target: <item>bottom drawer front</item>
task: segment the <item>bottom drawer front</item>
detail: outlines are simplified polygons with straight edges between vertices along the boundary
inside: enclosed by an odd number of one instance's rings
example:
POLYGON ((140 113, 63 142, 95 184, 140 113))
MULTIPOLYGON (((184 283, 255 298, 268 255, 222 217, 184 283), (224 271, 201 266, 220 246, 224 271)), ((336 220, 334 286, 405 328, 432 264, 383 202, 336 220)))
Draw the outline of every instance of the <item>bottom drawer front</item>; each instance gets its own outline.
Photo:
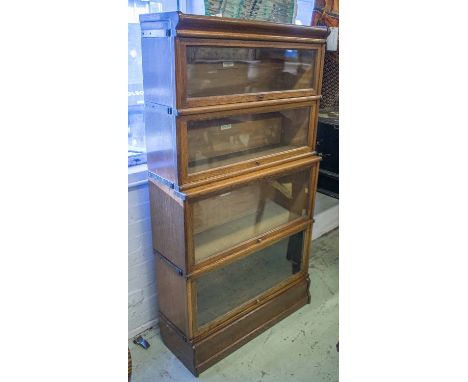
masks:
POLYGON ((283 239, 273 244, 235 262, 214 270, 202 276, 196 280, 197 302, 197 322, 199 327, 207 324, 255 298, 284 281, 299 271, 301 267, 305 232, 300 232, 283 239))

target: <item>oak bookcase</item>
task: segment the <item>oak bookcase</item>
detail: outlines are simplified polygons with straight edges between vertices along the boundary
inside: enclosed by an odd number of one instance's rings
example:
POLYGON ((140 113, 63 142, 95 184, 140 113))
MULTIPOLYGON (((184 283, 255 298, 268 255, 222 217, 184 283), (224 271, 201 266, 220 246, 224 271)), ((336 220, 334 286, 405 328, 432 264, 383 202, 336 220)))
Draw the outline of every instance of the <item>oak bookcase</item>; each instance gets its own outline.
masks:
POLYGON ((157 263, 156 267, 161 336, 164 342, 195 376, 280 320, 310 301, 308 267, 315 195, 320 157, 316 155, 315 146, 325 43, 328 30, 321 28, 171 13, 141 15, 145 112, 153 242, 157 263))

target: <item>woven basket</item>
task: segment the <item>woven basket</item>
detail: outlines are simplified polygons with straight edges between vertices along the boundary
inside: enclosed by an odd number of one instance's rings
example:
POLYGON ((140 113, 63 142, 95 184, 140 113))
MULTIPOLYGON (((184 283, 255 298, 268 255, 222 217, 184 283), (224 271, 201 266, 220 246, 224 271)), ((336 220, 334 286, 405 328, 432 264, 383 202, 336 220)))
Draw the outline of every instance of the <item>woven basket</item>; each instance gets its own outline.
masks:
MULTIPOLYGON (((339 50, 335 51, 326 51, 324 61, 324 67, 322 87, 322 99, 320 102, 320 109, 330 111, 338 111, 339 107, 339 50)), ((316 26, 339 27, 338 0, 316 0, 312 17, 312 25, 316 26)))
POLYGON ((324 60, 324 67, 322 87, 322 98, 320 102, 320 109, 332 110, 337 111, 339 108, 339 56, 337 52, 326 52, 324 60))
POLYGON ((128 379, 130 382, 132 371, 132 362, 130 350, 128 348, 128 379))

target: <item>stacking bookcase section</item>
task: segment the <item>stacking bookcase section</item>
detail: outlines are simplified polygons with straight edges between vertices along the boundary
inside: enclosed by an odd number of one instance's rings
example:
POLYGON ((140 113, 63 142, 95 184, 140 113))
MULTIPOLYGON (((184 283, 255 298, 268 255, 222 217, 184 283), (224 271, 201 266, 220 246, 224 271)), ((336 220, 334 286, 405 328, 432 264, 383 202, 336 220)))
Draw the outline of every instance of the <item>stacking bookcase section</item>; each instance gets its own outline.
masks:
POLYGON ((181 275, 193 274, 202 269, 238 256, 240 252, 253 245, 259 245, 270 237, 288 229, 311 221, 314 202, 316 182, 320 157, 314 156, 266 169, 187 190, 184 194, 174 190, 162 183, 150 178, 150 191, 153 244, 154 249, 178 270, 181 275))
POLYGON ((315 152, 316 133, 322 74, 326 29, 282 24, 190 15, 174 12, 141 16, 143 69, 145 97, 145 117, 153 243, 155 253, 161 335, 165 343, 193 374, 197 375, 310 300, 308 269, 314 205, 320 158, 315 152))
POLYGON ((202 16, 186 15, 176 12, 141 15, 142 45, 145 97, 145 102, 166 105, 180 112, 184 109, 217 105, 320 95, 325 40, 328 33, 326 28, 310 27, 202 16), (158 57, 161 61, 160 65, 153 65, 158 57))
POLYGON ((320 45, 271 42, 261 42, 232 40, 228 42, 211 39, 194 39, 189 38, 178 40, 179 59, 176 63, 181 74, 182 89, 177 100, 178 105, 184 108, 238 102, 252 101, 304 96, 317 94, 318 80, 317 74, 320 51, 320 45))
POLYGON ((299 102, 285 102, 275 105, 205 113, 184 115, 177 117, 167 114, 165 109, 149 104, 146 109, 146 121, 149 170, 155 175, 167 180, 169 184, 173 183, 178 190, 182 190, 215 180, 232 176, 296 159, 312 155, 315 149, 315 130, 310 131, 310 127, 317 117, 317 101, 303 101, 299 102))

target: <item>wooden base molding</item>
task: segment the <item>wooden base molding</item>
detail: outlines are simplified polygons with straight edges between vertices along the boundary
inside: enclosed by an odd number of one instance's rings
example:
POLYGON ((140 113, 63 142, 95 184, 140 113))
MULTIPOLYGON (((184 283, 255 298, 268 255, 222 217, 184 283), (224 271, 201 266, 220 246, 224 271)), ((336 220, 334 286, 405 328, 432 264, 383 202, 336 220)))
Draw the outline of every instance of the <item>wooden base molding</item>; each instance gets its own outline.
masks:
POLYGON ((309 302, 308 280, 303 278, 297 282, 287 287, 274 299, 268 301, 251 312, 228 325, 197 342, 196 340, 190 341, 162 314, 159 323, 161 336, 165 344, 192 373, 196 376, 265 331, 281 320, 305 305, 309 302))

